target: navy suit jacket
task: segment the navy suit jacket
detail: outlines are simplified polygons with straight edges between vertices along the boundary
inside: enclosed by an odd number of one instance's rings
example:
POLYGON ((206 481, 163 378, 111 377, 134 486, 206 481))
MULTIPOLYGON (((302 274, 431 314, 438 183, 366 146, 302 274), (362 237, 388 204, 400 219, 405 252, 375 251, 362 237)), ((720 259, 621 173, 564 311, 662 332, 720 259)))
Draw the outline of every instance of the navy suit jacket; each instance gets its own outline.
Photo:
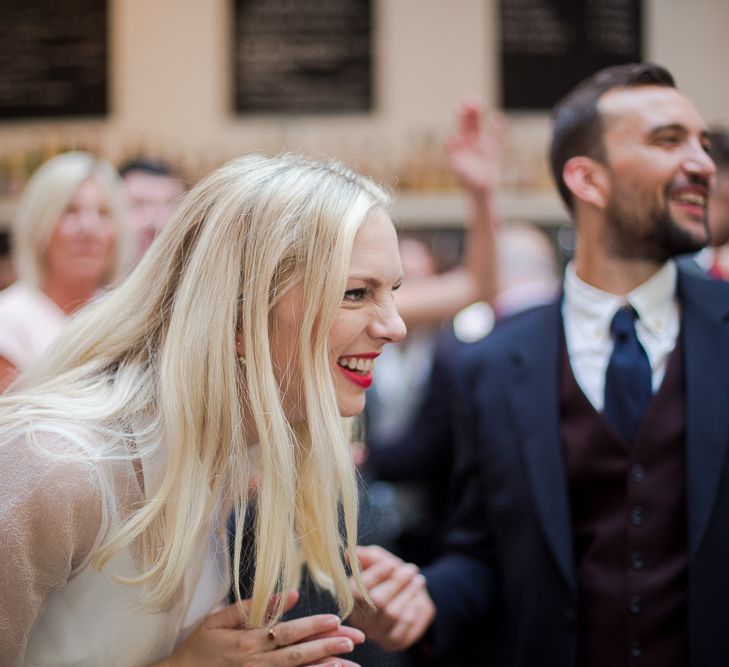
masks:
MULTIPOLYGON (((449 536, 449 553, 426 571, 429 590, 437 606, 437 616, 431 634, 437 650, 444 654, 469 642, 479 650, 479 663, 509 666, 571 667, 576 662, 578 600, 570 513, 558 414, 562 327, 560 302, 527 311, 503 322, 489 337, 462 352, 457 364, 460 416, 455 475, 462 496, 449 536)), ((689 647, 692 667, 729 666, 729 380, 729 285, 679 271, 678 294, 680 302, 687 405, 686 446, 689 571, 689 647)))

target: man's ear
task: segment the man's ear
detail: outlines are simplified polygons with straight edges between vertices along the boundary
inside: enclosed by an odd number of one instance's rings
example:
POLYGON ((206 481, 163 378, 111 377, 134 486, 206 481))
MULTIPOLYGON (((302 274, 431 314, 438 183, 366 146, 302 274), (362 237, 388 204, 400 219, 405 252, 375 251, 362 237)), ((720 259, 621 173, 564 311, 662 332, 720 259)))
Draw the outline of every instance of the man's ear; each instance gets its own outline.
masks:
POLYGON ((563 180, 576 199, 590 205, 603 209, 607 204, 609 197, 610 181, 606 168, 594 159, 583 156, 576 156, 569 159, 565 164, 563 170, 563 180))

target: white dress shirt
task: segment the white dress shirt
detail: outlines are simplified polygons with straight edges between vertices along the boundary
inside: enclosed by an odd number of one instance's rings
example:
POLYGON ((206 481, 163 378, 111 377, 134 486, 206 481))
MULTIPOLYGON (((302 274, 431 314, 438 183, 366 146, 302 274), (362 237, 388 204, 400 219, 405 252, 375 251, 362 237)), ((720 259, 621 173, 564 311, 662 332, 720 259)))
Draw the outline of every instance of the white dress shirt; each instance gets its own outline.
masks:
POLYGON ((567 265, 565 278, 562 311, 567 350, 572 371, 579 386, 598 412, 602 412, 604 405, 605 375, 613 347, 610 326, 613 317, 618 310, 628 304, 637 311, 636 330, 637 336, 646 352, 651 365, 653 393, 657 391, 665 375, 669 357, 675 347, 680 327, 680 310, 676 295, 677 270, 673 261, 669 261, 651 278, 624 296, 613 295, 591 286, 578 277, 572 264, 567 265))

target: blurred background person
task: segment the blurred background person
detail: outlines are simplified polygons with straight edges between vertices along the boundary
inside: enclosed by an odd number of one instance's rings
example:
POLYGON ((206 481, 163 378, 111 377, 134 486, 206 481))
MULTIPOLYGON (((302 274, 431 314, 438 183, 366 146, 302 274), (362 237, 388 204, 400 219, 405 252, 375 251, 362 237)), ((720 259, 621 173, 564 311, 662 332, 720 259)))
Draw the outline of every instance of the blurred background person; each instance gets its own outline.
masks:
POLYGON ((506 317, 538 304, 550 302, 556 297, 561 285, 561 267, 554 244, 542 229, 532 223, 514 223, 504 226, 499 230, 497 241, 498 285, 496 294, 492 303, 496 319, 506 317))
MULTIPOLYGON (((400 376, 393 370, 379 366, 377 389, 400 386, 404 401, 393 388, 388 407, 395 415, 377 430, 367 430, 366 471, 372 481, 370 488, 376 502, 391 502, 391 513, 380 519, 379 532, 386 532, 383 540, 402 558, 422 566, 430 563, 442 553, 447 520, 452 508, 451 489, 448 482, 453 458, 454 431, 452 365, 457 350, 464 345, 479 340, 489 333, 495 320, 513 315, 531 306, 554 300, 560 287, 559 266, 555 248, 543 231, 533 225, 523 223, 505 225, 498 230, 496 238, 498 277, 498 289, 490 307, 482 302, 466 309, 437 329, 437 335, 430 340, 427 368, 419 368, 419 375, 407 376, 407 365, 400 376)), ((402 255, 405 274, 410 250, 402 255)), ((408 339, 392 348, 398 348, 407 345, 408 339)))
POLYGON ((16 277, 11 255, 10 248, 9 235, 2 233, 0 236, 0 290, 1 290, 11 285, 16 279, 16 277))
POLYGON ((161 230, 168 224, 176 204, 186 189, 185 182, 178 170, 164 160, 138 157, 121 165, 119 169, 130 203, 130 220, 137 237, 137 259, 142 257, 161 230))
POLYGON ((432 253, 427 248, 415 249, 409 238, 403 248, 414 272, 411 279, 406 270, 402 287, 395 296, 398 309, 412 335, 413 328, 420 325, 437 326, 474 302, 483 301, 490 302, 496 290, 495 237, 498 221, 494 211, 493 192, 498 185, 503 138, 507 124, 503 115, 492 111, 485 111, 478 102, 468 101, 459 106, 456 130, 446 138, 445 147, 449 167, 457 179, 467 200, 469 212, 464 238, 461 262, 457 268, 439 273, 424 255, 432 253))
POLYGON ((679 266, 690 273, 704 275, 717 280, 729 280, 729 132, 723 129, 714 128, 710 133, 711 155, 716 167, 716 174, 709 196, 708 210, 709 242, 707 246, 695 254, 682 257, 678 259, 679 266))
POLYGON ((131 242, 125 196, 118 174, 110 164, 83 152, 69 152, 54 157, 37 169, 28 183, 19 201, 12 228, 12 253, 18 281, 0 293, 0 392, 5 389, 17 374, 37 358, 65 327, 69 315, 86 304, 100 289, 121 277, 129 265, 131 242))
POLYGON ((451 457, 450 448, 449 387, 445 377, 456 340, 450 331, 450 320, 462 309, 477 302, 492 302, 497 289, 497 220, 493 208, 493 194, 499 179, 501 152, 505 123, 501 115, 485 112, 479 104, 468 101, 458 109, 457 128, 446 140, 445 147, 449 166, 457 178, 467 199, 470 212, 460 265, 444 273, 425 235, 405 234, 400 237, 400 248, 404 274, 403 285, 395 297, 401 315, 408 325, 408 335, 402 343, 389 347, 378 361, 378 382, 369 391, 365 427, 364 474, 372 500, 369 511, 363 511, 361 537, 363 542, 387 546, 409 561, 425 565, 440 552, 441 529, 449 512, 448 485, 451 457))
POLYGON ((710 193, 708 218, 710 233, 710 246, 698 254, 697 260, 708 272, 712 277, 725 280, 729 279, 729 132, 724 129, 715 129, 710 133, 711 155, 716 167, 716 177, 710 193))

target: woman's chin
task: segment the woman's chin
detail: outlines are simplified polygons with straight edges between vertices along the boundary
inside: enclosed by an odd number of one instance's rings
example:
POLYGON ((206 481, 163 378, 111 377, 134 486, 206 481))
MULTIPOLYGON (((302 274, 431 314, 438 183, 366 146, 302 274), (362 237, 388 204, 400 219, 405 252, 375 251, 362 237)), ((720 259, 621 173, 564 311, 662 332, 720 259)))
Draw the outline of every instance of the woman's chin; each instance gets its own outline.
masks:
POLYGON ((340 415, 343 417, 354 417, 362 413, 365 407, 365 398, 364 395, 359 399, 355 400, 354 399, 342 400, 339 401, 339 405, 340 415))

